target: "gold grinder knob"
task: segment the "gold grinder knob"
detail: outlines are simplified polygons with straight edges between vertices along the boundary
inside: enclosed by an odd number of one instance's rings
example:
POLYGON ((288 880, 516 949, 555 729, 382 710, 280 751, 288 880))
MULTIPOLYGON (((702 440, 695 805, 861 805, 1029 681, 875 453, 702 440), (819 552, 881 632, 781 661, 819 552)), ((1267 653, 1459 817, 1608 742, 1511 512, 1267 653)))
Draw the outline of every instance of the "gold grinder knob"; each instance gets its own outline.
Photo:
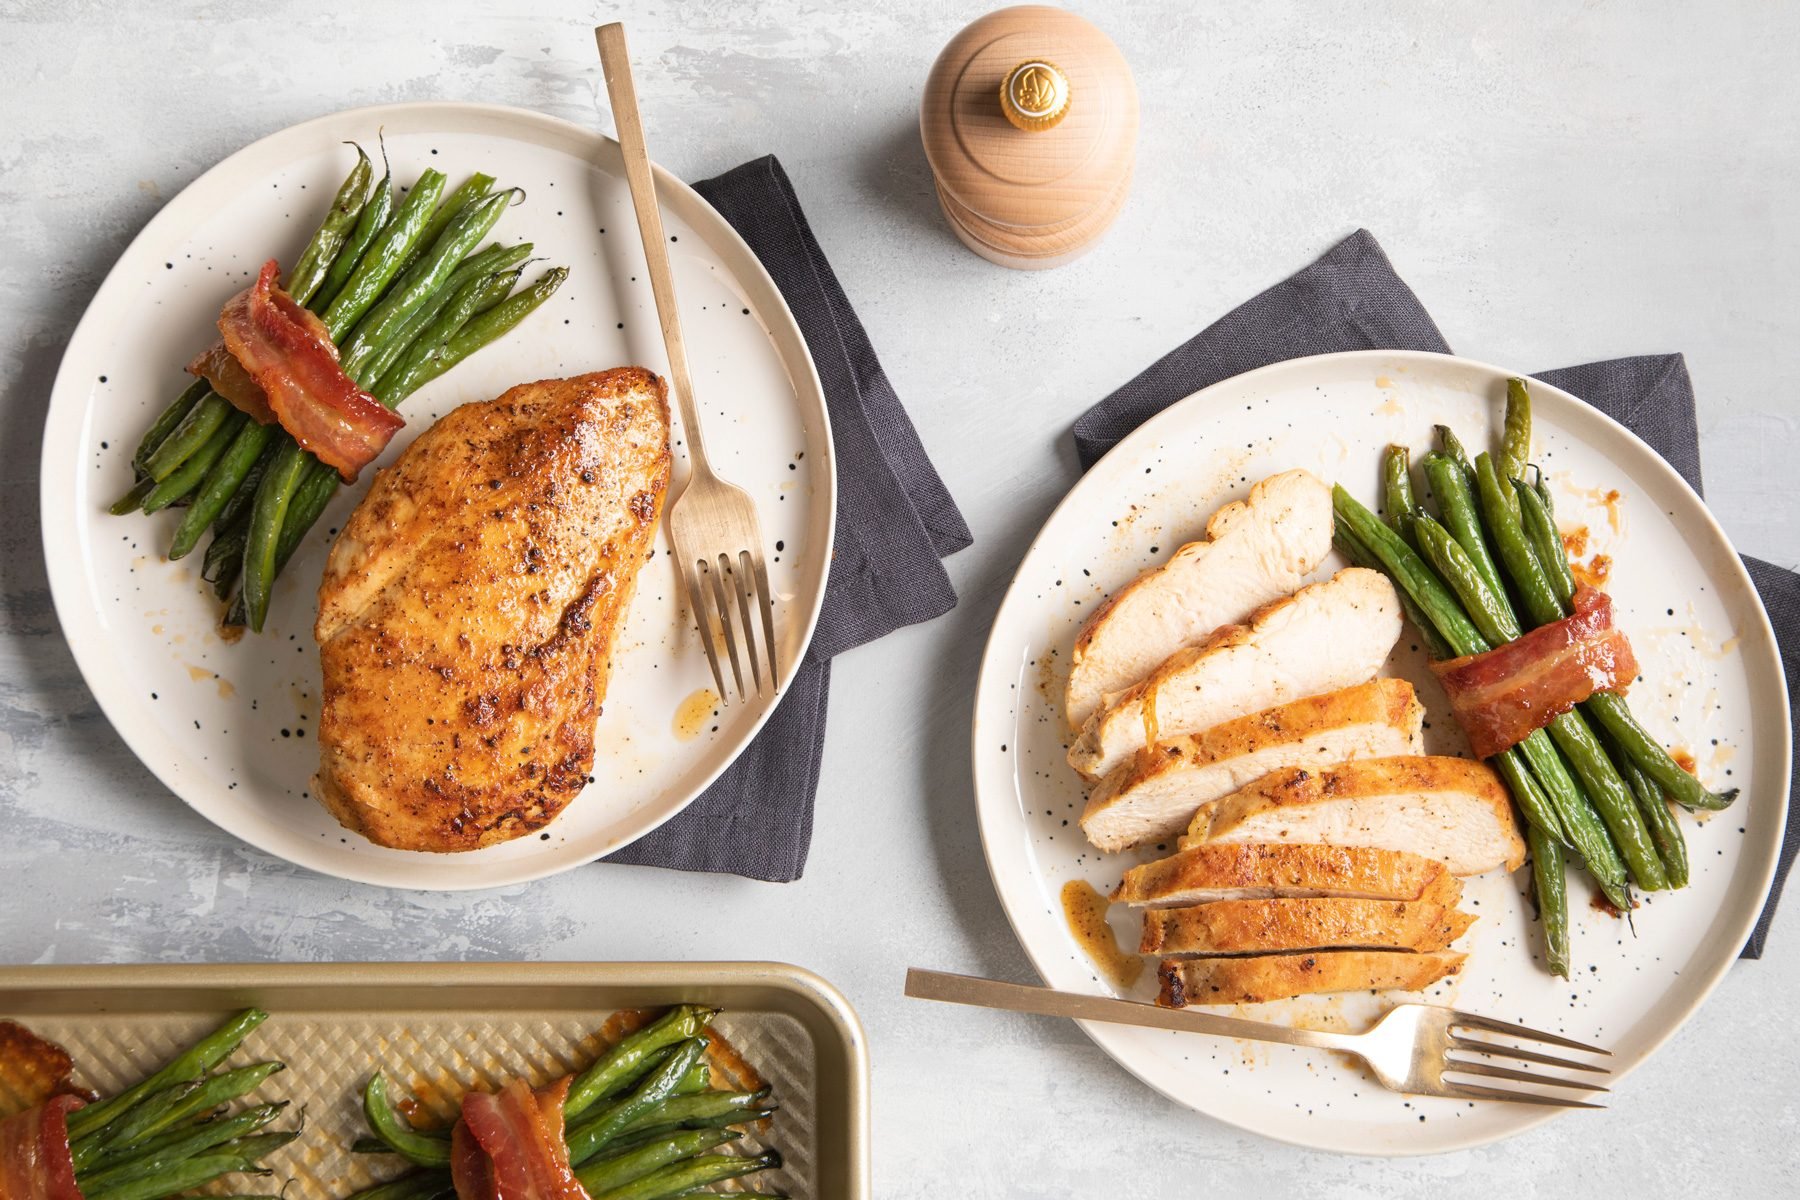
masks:
POLYGON ((1047 130, 1058 124, 1068 112, 1070 101, 1070 88, 1067 78, 1059 68, 1045 60, 1032 60, 1020 64, 1007 74, 1001 88, 1001 103, 1004 114, 1010 123, 1021 130, 1033 132, 1047 130))

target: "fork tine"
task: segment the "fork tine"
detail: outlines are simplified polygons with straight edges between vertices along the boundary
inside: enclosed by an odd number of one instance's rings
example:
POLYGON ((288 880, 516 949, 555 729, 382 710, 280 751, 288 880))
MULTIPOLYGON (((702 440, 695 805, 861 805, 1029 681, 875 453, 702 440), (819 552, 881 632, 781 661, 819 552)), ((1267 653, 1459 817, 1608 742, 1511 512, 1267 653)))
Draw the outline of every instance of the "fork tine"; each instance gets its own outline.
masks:
POLYGON ((1559 1058, 1523 1048, 1451 1035, 1450 1042, 1452 1047, 1478 1053, 1503 1056, 1563 1069, 1606 1074, 1610 1069, 1606 1066, 1559 1058))
POLYGON ((1559 1108, 1596 1109, 1603 1110, 1606 1106, 1569 1098, 1475 1085, 1447 1084, 1441 1095, 1451 1099, 1492 1100, 1559 1108))
POLYGON ((718 557, 713 574, 714 592, 739 698, 747 698, 736 637, 732 626, 731 611, 726 595, 724 577, 729 570, 729 561, 722 552, 718 557))
POLYGON ((705 565, 703 561, 696 561, 683 573, 686 578, 693 614, 721 702, 726 702, 726 690, 714 643, 710 613, 705 601, 705 592, 701 580, 705 565))
POLYGON ((759 544, 751 557, 756 584, 767 658, 771 695, 779 689, 779 671, 772 610, 773 601, 763 549, 759 544))
POLYGON ((1612 1052, 1602 1048, 1523 1026, 1499 1021, 1476 1014, 1454 1011, 1450 1022, 1451 1026, 1461 1025, 1492 1032, 1610 1057, 1612 1052))
POLYGON ((754 582, 748 571, 748 553, 740 550, 737 570, 733 572, 734 591, 742 621, 743 637, 749 660, 756 694, 760 694, 762 690, 761 673, 754 629, 749 608, 748 590, 754 586, 754 582))
POLYGON ((1483 1062, 1446 1059, 1443 1070, 1447 1073, 1455 1072, 1492 1078, 1531 1083, 1583 1091, 1605 1093, 1611 1090, 1602 1085, 1583 1081, 1569 1080, 1514 1069, 1483 1062))

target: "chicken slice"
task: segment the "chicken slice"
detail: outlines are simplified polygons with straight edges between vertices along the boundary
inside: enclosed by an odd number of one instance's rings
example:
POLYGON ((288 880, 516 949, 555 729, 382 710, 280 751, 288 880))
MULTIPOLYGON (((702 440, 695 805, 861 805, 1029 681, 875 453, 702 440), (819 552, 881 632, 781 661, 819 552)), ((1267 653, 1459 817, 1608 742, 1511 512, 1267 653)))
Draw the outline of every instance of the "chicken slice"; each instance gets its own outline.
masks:
POLYGON ((428 851, 467 850, 525 835, 549 823, 588 782, 594 758, 594 735, 616 639, 652 540, 670 470, 669 417, 662 381, 647 370, 628 368, 515 387, 496 400, 459 406, 418 437, 393 466, 382 471, 334 544, 322 582, 315 636, 320 644, 324 686, 315 794, 344 825, 383 846, 428 851))
POLYGON ((1185 848, 1174 855, 1129 869, 1111 899, 1137 907, 1166 908, 1226 900, 1294 897, 1426 901, 1453 908, 1461 897, 1461 883, 1436 859, 1396 850, 1305 844, 1207 843, 1185 848))
POLYGON ((1401 609, 1392 584, 1378 571, 1352 567, 1255 612, 1247 625, 1226 626, 1202 644, 1175 653, 1142 682, 1113 697, 1091 717, 1067 755, 1072 766, 1088 780, 1096 781, 1148 744, 1206 729, 1222 722, 1296 699, 1342 688, 1374 677, 1401 634, 1401 609))
POLYGON ((1179 834, 1201 804, 1223 797, 1279 766, 1320 767, 1351 759, 1420 753, 1423 710, 1410 683, 1397 679, 1382 679, 1284 704, 1145 748, 1104 778, 1087 802, 1080 824, 1092 845, 1112 853, 1147 840, 1179 834))
POLYGON ((1296 842, 1402 850, 1443 861, 1452 873, 1465 877, 1501 867, 1513 871, 1523 862, 1525 851, 1507 791, 1497 775, 1485 764, 1457 757, 1407 756, 1362 760, 1320 770, 1285 768, 1274 771, 1230 796, 1200 807, 1181 846, 1223 842, 1296 842))
POLYGON ((1331 550, 1333 525, 1330 489, 1306 470, 1289 470, 1258 482, 1245 499, 1222 507, 1208 521, 1205 540, 1183 545, 1166 563, 1143 574, 1109 597, 1087 622, 1075 641, 1065 696, 1066 712, 1071 728, 1079 730, 1109 694, 1129 688, 1176 651, 1207 638, 1221 626, 1242 621, 1257 608, 1294 591, 1331 550))
POLYGON ((1397 949, 1427 952, 1443 950, 1470 927, 1476 918, 1432 901, 1380 900, 1333 898, 1233 899, 1183 908, 1145 911, 1140 954, 1170 957, 1242 955, 1342 949, 1397 949))
POLYGON ((1337 950, 1247 957, 1165 960, 1159 965, 1159 1006, 1177 1008, 1195 1005, 1254 1003, 1302 995, 1349 991, 1419 991, 1460 970, 1467 956, 1461 953, 1378 950, 1337 950))

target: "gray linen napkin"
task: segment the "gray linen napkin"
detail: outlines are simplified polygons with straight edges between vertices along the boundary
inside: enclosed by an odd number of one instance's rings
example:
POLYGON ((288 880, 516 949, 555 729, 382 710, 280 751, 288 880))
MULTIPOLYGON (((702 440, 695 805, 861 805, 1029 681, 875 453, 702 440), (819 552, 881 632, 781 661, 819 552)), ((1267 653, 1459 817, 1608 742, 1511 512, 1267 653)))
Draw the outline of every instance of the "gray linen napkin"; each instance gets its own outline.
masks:
MULTIPOLYGON (((1260 366, 1302 356, 1361 349, 1407 349, 1449 353, 1449 347, 1416 296, 1398 276, 1370 232, 1359 230, 1305 269, 1240 306, 1174 350, 1082 415, 1072 430, 1085 469, 1145 420, 1203 387, 1260 366)), ((1604 361, 1538 373, 1536 377, 1578 396, 1633 430, 1660 454, 1699 492, 1701 480, 1694 395, 1682 355, 1670 354, 1604 361)), ((1800 574, 1747 557, 1745 563, 1767 609, 1780 647, 1796 726, 1800 726, 1800 574)), ((1785 835, 1770 896, 1742 956, 1760 958, 1782 886, 1800 848, 1800 804, 1790 804, 1785 835)), ((1799 763, 1789 797, 1800 791, 1799 763)))
POLYGON ((733 874, 786 883, 801 876, 807 855, 823 745, 832 656, 911 624, 931 619, 953 608, 957 598, 940 559, 971 544, 972 536, 879 363, 873 347, 804 217, 787 175, 772 155, 694 185, 754 250, 790 307, 813 355, 829 411, 838 476, 835 547, 821 616, 803 664, 766 726, 724 774, 687 809, 654 832, 603 861, 733 874))

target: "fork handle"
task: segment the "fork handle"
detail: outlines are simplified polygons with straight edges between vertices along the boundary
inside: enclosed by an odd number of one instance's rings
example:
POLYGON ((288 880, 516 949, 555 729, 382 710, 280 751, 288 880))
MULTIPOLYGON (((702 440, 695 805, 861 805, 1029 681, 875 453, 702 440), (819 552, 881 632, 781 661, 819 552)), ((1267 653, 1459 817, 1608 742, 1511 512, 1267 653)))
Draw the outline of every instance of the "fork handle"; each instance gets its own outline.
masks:
POLYGON ((637 220, 670 369, 671 379, 695 476, 711 475, 693 393, 666 238, 656 198, 654 179, 632 75, 623 24, 615 22, 597 27, 595 32, 609 99, 616 123, 624 169, 637 220))
POLYGON ((911 997, 1010 1011, 1246 1039, 1307 1047, 1356 1051, 1357 1036, 1305 1029, 1183 1009, 1169 1009, 1149 1004, 915 968, 907 970, 905 994, 911 997))

